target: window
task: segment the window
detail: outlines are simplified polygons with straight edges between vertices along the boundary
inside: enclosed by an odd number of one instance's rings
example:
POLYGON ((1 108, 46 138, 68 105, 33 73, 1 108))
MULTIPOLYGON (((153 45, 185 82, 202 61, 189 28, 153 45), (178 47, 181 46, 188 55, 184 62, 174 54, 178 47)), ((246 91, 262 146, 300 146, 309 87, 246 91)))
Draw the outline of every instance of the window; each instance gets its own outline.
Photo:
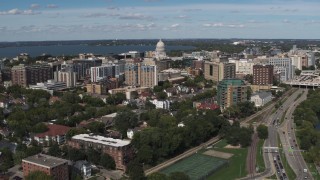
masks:
POLYGON ((211 77, 213 74, 213 67, 214 66, 210 65, 210 71, 209 72, 211 77))

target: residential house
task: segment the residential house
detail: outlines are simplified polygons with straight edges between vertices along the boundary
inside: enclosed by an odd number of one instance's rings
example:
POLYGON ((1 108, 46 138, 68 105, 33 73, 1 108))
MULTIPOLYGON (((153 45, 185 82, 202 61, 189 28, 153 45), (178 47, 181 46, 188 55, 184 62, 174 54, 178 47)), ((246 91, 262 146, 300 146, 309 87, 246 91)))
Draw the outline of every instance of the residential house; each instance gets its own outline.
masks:
POLYGON ((46 132, 37 134, 34 136, 34 140, 38 142, 40 144, 44 145, 48 145, 50 141, 55 142, 59 144, 63 144, 64 143, 66 139, 66 135, 67 133, 71 128, 66 126, 53 124, 47 124, 48 129, 46 132))
POLYGON ((250 101, 255 103, 256 108, 257 107, 261 107, 263 106, 272 100, 272 94, 271 92, 261 91, 259 92, 258 92, 252 95, 250 101))

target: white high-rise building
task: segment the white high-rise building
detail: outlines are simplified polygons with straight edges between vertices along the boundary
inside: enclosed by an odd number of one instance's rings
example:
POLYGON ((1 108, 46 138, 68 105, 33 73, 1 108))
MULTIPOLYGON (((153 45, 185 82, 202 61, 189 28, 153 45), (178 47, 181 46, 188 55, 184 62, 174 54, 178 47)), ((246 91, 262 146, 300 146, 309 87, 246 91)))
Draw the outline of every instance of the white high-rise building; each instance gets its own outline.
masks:
POLYGON ((91 82, 97 82, 105 78, 109 78, 107 77, 114 78, 119 76, 119 74, 120 70, 118 65, 114 64, 110 65, 107 65, 95 67, 91 67, 91 82))

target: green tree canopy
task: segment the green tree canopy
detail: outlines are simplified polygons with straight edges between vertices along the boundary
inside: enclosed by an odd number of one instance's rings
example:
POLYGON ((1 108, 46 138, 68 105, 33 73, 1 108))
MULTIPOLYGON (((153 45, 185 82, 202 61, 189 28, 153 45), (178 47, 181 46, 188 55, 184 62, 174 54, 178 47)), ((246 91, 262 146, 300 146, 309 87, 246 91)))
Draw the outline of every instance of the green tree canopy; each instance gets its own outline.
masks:
POLYGON ((257 127, 258 137, 261 139, 267 139, 268 137, 268 127, 262 124, 261 124, 257 127))

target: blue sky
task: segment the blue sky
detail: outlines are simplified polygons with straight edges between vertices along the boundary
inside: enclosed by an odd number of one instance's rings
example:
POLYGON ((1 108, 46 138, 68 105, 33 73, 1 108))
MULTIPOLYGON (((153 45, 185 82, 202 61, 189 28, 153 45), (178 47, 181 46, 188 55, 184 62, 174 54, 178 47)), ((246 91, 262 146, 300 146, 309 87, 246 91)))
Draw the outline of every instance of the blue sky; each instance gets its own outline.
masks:
POLYGON ((97 39, 118 39, 181 38, 297 38, 320 39, 320 1, 313 0, 195 0, 0 0, 0 41, 74 40, 97 39))

